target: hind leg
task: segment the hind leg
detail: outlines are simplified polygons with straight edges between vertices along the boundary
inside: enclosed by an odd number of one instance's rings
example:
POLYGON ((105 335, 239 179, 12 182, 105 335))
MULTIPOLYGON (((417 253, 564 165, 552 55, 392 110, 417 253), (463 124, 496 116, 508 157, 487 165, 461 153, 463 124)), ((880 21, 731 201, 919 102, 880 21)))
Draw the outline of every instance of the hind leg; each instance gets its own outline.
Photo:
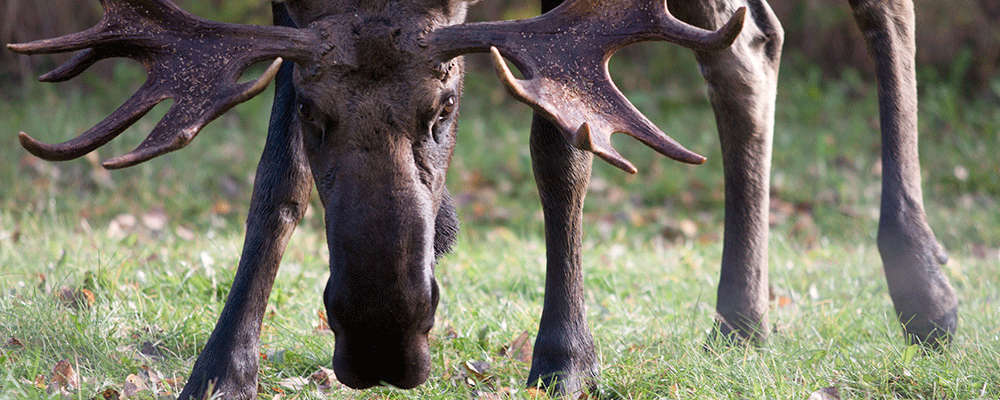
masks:
POLYGON ((890 293, 898 316, 908 340, 937 347, 955 332, 957 321, 957 299, 951 285, 938 266, 948 259, 926 221, 923 205, 917 142, 917 93, 914 60, 915 48, 913 3, 909 0, 851 0, 850 4, 876 64, 878 82, 882 151, 882 178, 881 209, 878 233, 878 245, 890 293))

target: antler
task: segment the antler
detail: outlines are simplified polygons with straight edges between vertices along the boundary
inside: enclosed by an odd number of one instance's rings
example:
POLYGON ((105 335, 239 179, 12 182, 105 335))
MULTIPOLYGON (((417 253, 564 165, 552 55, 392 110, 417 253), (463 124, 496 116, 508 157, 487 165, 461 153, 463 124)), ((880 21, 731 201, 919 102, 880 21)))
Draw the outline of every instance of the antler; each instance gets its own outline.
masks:
POLYGON ((74 139, 55 145, 39 142, 22 131, 19 135, 22 146, 35 155, 48 160, 66 160, 81 156, 103 145, 120 134, 162 100, 173 98, 174 104, 141 144, 131 152, 104 162, 105 168, 124 168, 186 146, 206 124, 236 105, 260 93, 274 77, 284 57, 299 62, 308 62, 314 58, 315 31, 282 27, 228 24, 205 20, 185 12, 166 0, 100 0, 106 13, 97 25, 85 31, 56 38, 6 46, 12 51, 24 54, 54 53, 83 50, 71 60, 39 78, 47 82, 63 81, 74 77, 99 60, 112 57, 128 57, 141 62, 148 71, 148 79, 135 94, 104 120, 74 139), (236 83, 242 71, 253 63, 278 57, 258 79, 249 82, 236 83))
POLYGON ((542 16, 520 21, 489 22, 449 26, 430 33, 424 42, 436 52, 437 60, 442 61, 467 53, 490 51, 498 74, 511 94, 562 127, 570 142, 580 149, 592 152, 613 165, 631 173, 638 171, 610 145, 610 134, 617 132, 626 133, 662 154, 679 161, 694 163, 704 162, 705 158, 686 149, 661 131, 628 101, 611 80, 607 65, 611 55, 621 48, 640 41, 665 40, 700 50, 721 50, 730 46, 742 29, 746 8, 740 8, 722 28, 713 32, 694 27, 677 20, 667 11, 664 0, 569 0, 542 16), (510 59, 525 76, 524 80, 516 79, 506 66, 503 57, 510 59))

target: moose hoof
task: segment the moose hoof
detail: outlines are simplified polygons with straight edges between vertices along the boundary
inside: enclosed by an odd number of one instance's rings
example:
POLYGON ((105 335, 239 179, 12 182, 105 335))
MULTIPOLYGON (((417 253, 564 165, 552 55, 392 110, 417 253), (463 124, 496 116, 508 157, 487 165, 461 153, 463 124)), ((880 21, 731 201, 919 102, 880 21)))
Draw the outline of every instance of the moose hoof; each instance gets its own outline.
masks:
POLYGON ((570 359, 546 360, 535 357, 529 374, 528 383, 528 388, 536 388, 557 398, 562 397, 575 399, 581 397, 584 393, 591 394, 597 393, 597 380, 598 368, 596 363, 570 359))
POLYGON ((727 318, 721 314, 717 314, 715 325, 711 332, 705 345, 705 350, 709 350, 719 345, 727 346, 738 345, 763 346, 767 341, 768 329, 769 323, 765 320, 759 320, 758 322, 752 323, 746 319, 741 317, 727 318), (738 321, 743 323, 734 323, 729 321, 738 321))
POLYGON ((955 333, 957 325, 957 306, 934 319, 919 322, 914 318, 909 318, 905 320, 901 315, 900 319, 903 325, 903 329, 907 339, 910 344, 919 344, 927 348, 935 350, 941 350, 950 340, 955 333))

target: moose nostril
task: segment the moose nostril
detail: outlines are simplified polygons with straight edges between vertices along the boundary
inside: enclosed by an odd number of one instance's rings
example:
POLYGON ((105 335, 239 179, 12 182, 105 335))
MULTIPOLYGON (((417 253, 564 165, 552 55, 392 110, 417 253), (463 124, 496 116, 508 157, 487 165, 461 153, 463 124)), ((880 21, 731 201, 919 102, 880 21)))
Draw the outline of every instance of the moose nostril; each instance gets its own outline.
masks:
POLYGON ((345 385, 354 389, 363 389, 384 384, 403 389, 411 389, 425 382, 430 374, 430 355, 425 343, 417 348, 391 350, 374 348, 366 343, 350 343, 343 336, 339 336, 333 358, 333 368, 338 380, 345 385))

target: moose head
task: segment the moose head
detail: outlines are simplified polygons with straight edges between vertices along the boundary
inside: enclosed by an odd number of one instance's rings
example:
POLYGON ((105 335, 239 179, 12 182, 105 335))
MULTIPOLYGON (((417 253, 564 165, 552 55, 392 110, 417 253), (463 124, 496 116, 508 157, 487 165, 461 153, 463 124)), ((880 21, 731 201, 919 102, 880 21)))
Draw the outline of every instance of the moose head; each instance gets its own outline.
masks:
POLYGON ((356 389, 385 383, 407 389, 423 383, 429 374, 428 338, 439 296, 433 270, 437 258, 449 250, 457 228, 456 214, 443 182, 453 153, 464 69, 461 54, 489 51, 500 78, 511 94, 559 126, 568 142, 630 172, 637 170, 610 146, 610 134, 624 132, 670 158, 696 164, 705 159, 677 144, 637 111, 610 81, 606 62, 616 50, 638 41, 665 40, 702 50, 725 49, 741 31, 745 10, 741 9, 718 31, 705 31, 672 18, 662 0, 574 0, 539 17, 520 21, 465 23, 466 0, 288 0, 274 9, 291 17, 279 26, 252 26, 212 22, 190 15, 165 0, 102 0, 105 16, 95 27, 80 33, 7 47, 25 55, 83 50, 64 65, 41 77, 44 82, 73 78, 101 58, 126 57, 142 62, 149 74, 146 83, 115 112, 77 138, 55 145, 40 142, 21 132, 21 144, 30 152, 49 161, 77 158, 109 142, 163 99, 173 98, 173 105, 136 150, 103 162, 110 169, 131 166, 186 146, 203 126, 237 104, 259 94, 277 74, 284 59, 293 62, 291 116, 285 127, 299 136, 315 186, 324 205, 331 274, 323 296, 336 343, 333 365, 339 380, 356 389), (238 84, 239 77, 250 64, 275 59, 259 79, 238 84), (518 67, 525 79, 514 78, 503 57, 518 67))

